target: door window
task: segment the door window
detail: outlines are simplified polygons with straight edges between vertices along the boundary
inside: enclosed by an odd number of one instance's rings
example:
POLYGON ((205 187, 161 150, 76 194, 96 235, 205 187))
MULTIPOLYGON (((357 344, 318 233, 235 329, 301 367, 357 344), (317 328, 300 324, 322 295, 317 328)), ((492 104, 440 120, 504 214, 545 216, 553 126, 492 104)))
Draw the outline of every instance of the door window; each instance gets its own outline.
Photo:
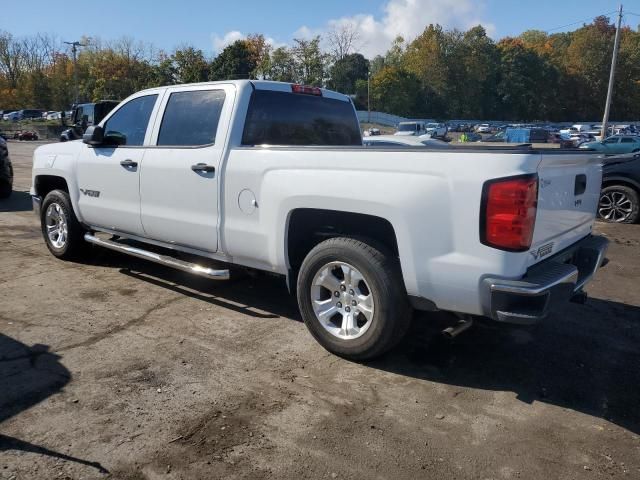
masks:
POLYGON ((198 146, 215 144, 216 134, 221 113, 225 98, 225 92, 221 90, 197 90, 193 91, 175 92, 170 95, 163 117, 158 137, 157 145, 168 146, 198 146))
POLYGON ((621 143, 635 143, 635 140, 631 138, 626 137, 621 139, 621 143))
POLYGON ((137 146, 143 145, 144 139, 151 114, 158 95, 148 95, 146 96, 138 97, 128 102, 116 111, 112 117, 108 120, 104 126, 104 131, 105 143, 118 145, 137 146))
POLYGON ((615 144, 619 142, 619 138, 608 138, 602 143, 609 144, 615 144))

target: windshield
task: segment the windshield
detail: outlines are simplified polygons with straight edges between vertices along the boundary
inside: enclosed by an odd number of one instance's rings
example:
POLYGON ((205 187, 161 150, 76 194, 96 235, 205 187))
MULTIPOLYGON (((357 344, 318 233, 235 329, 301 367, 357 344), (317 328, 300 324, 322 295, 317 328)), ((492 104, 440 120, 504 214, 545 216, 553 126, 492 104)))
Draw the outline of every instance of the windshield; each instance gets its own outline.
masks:
POLYGON ((416 123, 400 123, 398 127, 398 131, 416 131, 418 128, 418 124, 416 123))
POLYGON ((426 123, 426 128, 439 128, 439 124, 435 123, 428 123, 427 125, 426 123))

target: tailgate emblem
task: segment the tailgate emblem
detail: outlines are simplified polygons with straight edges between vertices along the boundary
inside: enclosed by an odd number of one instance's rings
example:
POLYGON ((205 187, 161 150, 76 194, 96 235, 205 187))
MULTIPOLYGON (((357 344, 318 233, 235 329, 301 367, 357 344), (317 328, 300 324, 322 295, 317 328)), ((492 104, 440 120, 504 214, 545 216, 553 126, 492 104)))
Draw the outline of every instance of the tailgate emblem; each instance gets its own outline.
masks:
POLYGON ((534 258, 536 260, 548 255, 552 252, 554 244, 553 242, 547 244, 540 247, 536 250, 531 251, 530 253, 534 258))

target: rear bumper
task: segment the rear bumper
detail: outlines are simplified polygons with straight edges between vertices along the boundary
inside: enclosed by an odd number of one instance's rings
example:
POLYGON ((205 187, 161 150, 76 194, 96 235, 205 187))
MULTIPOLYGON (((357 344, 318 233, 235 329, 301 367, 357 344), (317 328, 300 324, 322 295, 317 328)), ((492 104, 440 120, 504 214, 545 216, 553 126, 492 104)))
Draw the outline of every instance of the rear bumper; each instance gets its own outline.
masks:
POLYGON ((554 306, 561 302, 565 302, 573 297, 582 295, 582 289, 592 278, 595 273, 604 263, 609 240, 599 236, 589 236, 551 258, 531 267, 523 278, 517 280, 509 279, 487 278, 482 281, 490 296, 490 317, 497 321, 518 324, 534 324, 547 316, 554 306))

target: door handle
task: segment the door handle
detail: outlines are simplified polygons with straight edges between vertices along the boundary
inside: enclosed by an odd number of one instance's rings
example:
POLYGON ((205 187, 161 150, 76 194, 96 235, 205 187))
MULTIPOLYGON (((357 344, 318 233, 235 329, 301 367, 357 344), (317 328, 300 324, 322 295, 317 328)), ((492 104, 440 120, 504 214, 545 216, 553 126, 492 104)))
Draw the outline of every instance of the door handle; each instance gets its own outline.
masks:
POLYGON ((120 161, 120 165, 124 166, 126 168, 132 167, 130 168, 136 167, 138 166, 138 162, 135 162, 130 159, 125 159, 127 160, 120 161))
POLYGON ((208 165, 204 163, 199 163, 191 166, 191 170, 195 172, 205 172, 209 173, 211 172, 215 172, 215 166, 208 165))

